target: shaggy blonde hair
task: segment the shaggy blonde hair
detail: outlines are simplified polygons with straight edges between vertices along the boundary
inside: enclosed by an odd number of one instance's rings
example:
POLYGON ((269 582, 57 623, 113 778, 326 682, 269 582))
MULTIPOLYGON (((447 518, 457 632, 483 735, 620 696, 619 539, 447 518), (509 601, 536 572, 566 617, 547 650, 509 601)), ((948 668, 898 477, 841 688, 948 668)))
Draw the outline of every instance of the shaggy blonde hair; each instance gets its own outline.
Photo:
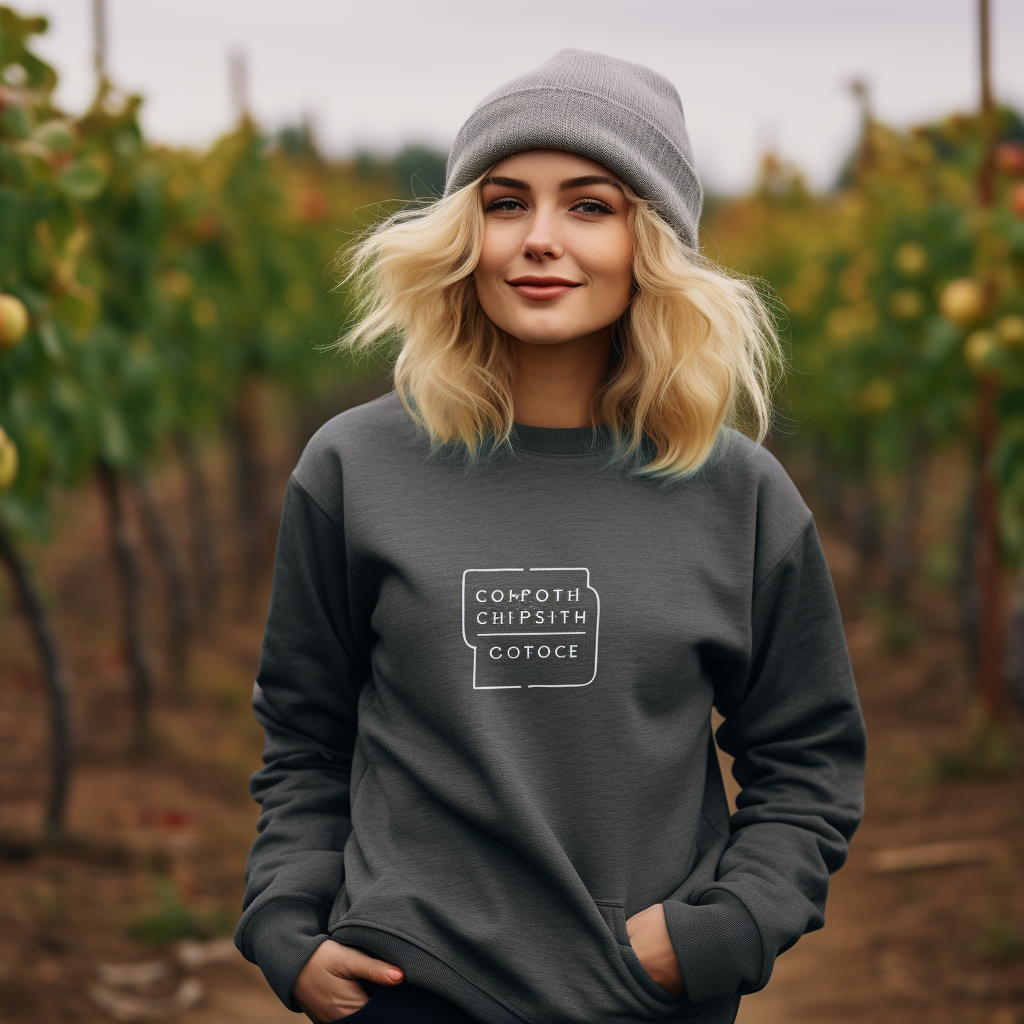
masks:
MULTIPOLYGON (((626 188, 629 227, 634 239, 632 267, 636 293, 617 325, 615 360, 592 409, 594 423, 607 423, 619 439, 621 457, 637 456, 645 433, 657 449, 640 471, 671 476, 693 473, 707 460, 723 425, 743 426, 760 443, 771 425, 771 390, 783 362, 776 327, 768 307, 750 282, 733 276, 687 247, 651 205, 626 188)), ((403 210, 364 234, 341 260, 345 282, 355 283, 359 321, 337 344, 355 352, 368 350, 385 338, 399 346, 394 373, 396 390, 411 417, 426 430, 434 445, 461 445, 473 457, 491 443, 508 442, 512 430, 516 353, 510 338, 489 320, 479 304, 473 274, 481 249, 484 222, 480 192, 488 171, 473 183, 425 207, 403 210)))

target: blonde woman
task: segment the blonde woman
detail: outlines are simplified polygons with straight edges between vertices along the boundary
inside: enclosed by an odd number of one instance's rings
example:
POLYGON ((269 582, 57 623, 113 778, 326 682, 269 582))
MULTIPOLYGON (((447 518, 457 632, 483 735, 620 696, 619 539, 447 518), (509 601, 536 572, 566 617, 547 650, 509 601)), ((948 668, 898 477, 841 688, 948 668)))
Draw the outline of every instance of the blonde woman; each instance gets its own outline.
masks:
POLYGON ((764 437, 779 349, 771 319, 756 292, 696 253, 701 198, 678 94, 654 71, 602 55, 569 49, 485 99, 462 128, 451 154, 445 197, 370 232, 352 256, 353 279, 363 285, 364 317, 345 342, 354 348, 396 339, 395 393, 330 420, 311 441, 289 482, 254 708, 266 731, 265 763, 251 786, 263 808, 236 940, 285 1003, 315 1021, 568 1024, 734 1020, 741 995, 766 985, 776 956, 822 922, 829 874, 841 865, 861 815, 864 732, 834 594, 810 514, 778 462, 732 425, 764 437), (716 735, 742 788, 731 818, 710 729, 713 705, 725 718, 716 735))

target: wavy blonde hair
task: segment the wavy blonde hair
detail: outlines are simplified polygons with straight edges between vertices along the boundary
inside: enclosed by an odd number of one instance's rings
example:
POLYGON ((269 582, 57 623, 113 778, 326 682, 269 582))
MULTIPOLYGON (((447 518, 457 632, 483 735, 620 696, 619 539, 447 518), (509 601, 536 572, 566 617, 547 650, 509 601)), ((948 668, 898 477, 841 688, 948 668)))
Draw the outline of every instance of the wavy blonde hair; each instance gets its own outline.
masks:
MULTIPOLYGON (((622 458, 637 456, 645 434, 657 449, 640 471, 671 476, 693 473, 707 460, 723 425, 737 426, 762 442, 772 422, 771 391, 783 364, 775 321, 769 308, 750 281, 734 276, 687 247, 649 203, 624 187, 629 203, 628 224, 634 240, 632 266, 636 292, 617 326, 615 359, 593 409, 594 423, 607 423, 619 439, 622 458)), ((363 235, 340 259, 344 282, 355 284, 359 320, 337 344, 354 352, 367 351, 385 338, 399 345, 394 374, 396 391, 412 418, 425 429, 434 445, 460 445, 474 457, 490 443, 506 443, 512 431, 516 352, 510 338, 487 318, 478 301, 473 274, 481 249, 484 222, 480 192, 487 171, 475 182, 429 205, 400 211, 363 235)))

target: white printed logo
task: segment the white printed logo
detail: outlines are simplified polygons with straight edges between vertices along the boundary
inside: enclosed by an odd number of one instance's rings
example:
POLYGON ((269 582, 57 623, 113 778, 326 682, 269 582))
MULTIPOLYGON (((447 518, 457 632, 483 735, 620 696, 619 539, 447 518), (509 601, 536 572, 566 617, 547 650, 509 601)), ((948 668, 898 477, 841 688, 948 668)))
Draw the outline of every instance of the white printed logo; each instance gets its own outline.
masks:
POLYGON ((588 568, 466 569, 463 575, 463 639, 473 651, 473 689, 587 686, 596 678, 599 613, 599 593, 591 586, 588 568))

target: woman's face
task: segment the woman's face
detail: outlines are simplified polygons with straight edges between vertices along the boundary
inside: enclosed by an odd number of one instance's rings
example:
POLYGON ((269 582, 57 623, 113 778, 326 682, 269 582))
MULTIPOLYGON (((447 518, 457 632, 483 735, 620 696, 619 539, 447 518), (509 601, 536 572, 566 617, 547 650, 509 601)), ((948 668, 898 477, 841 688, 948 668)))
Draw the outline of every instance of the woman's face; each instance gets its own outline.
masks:
POLYGON ((482 188, 484 225, 482 251, 475 272, 476 288, 483 311, 501 330, 526 343, 550 345, 594 335, 610 327, 624 313, 632 293, 631 261, 633 242, 627 223, 628 200, 614 176, 602 165, 583 157, 555 150, 532 150, 503 159, 493 167, 482 188))

